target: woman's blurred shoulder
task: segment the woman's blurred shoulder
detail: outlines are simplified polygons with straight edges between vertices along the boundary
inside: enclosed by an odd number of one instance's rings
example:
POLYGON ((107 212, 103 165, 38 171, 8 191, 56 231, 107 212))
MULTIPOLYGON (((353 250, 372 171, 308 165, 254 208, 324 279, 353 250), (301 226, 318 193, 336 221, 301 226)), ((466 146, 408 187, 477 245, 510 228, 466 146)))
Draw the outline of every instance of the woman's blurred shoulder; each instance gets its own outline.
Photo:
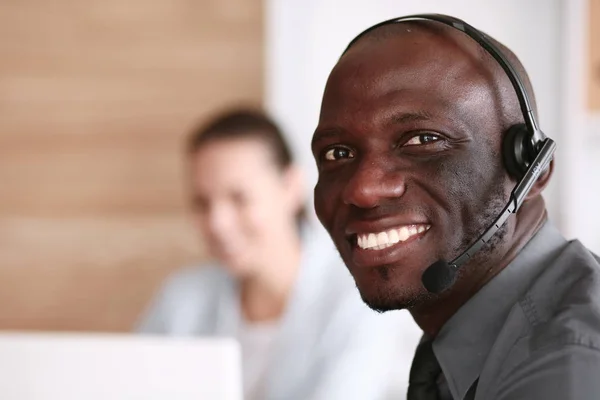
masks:
POLYGON ((169 275, 155 294, 151 303, 144 314, 137 330, 145 333, 190 334, 208 329, 205 325, 212 324, 211 310, 225 291, 224 289, 231 286, 231 280, 223 270, 214 264, 207 263, 181 267, 169 275))

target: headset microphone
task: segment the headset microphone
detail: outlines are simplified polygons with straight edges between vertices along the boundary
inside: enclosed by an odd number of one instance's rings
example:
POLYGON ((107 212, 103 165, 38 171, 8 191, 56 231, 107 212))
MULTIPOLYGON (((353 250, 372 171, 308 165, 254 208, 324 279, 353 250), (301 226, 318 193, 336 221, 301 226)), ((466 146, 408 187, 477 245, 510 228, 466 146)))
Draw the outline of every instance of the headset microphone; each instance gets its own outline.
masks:
POLYGON ((438 260, 427 268, 422 276, 422 283, 429 292, 438 293, 447 289, 455 282, 457 273, 463 264, 467 261, 490 240, 506 221, 510 214, 516 213, 520 206, 540 175, 548 166, 553 156, 556 146, 555 142, 544 134, 538 127, 529 99, 527 92, 516 70, 508 60, 491 40, 483 33, 460 19, 440 14, 420 14, 391 19, 377 24, 365 30, 351 41, 344 53, 364 34, 383 25, 411 21, 432 21, 441 23, 461 31, 475 41, 494 58, 504 71, 510 80, 518 99, 525 123, 513 125, 504 133, 502 154, 505 165, 510 175, 516 178, 518 182, 512 192, 508 203, 491 226, 465 251, 452 261, 438 260))
POLYGON ((455 281, 457 272, 463 264, 467 261, 486 243, 487 243, 506 221, 511 213, 516 213, 520 207, 524 199, 540 175, 547 167, 551 160, 556 147, 555 142, 551 139, 547 138, 535 159, 530 165, 524 176, 512 191, 509 201, 492 225, 465 251, 449 263, 444 260, 438 260, 427 268, 422 276, 422 283, 427 290, 432 293, 438 293, 443 291, 450 287, 455 281))

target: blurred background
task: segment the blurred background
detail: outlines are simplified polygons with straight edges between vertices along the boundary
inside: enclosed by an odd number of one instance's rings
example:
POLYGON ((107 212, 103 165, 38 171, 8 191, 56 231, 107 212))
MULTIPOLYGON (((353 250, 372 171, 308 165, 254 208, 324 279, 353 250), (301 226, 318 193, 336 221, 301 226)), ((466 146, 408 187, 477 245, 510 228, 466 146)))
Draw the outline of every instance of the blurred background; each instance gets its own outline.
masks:
POLYGON ((361 30, 383 19, 419 12, 440 12, 463 18, 511 47, 527 67, 536 90, 542 129, 558 142, 555 176, 545 195, 551 217, 567 237, 580 239, 593 250, 600 253, 600 209, 597 205, 600 189, 600 0, 506 0, 499 2, 472 0, 380 0, 376 2, 352 0, 160 0, 146 1, 0 0, 0 329, 100 331, 129 331, 164 278, 176 268, 203 257, 202 245, 188 220, 183 179, 183 138, 194 125, 218 109, 235 104, 263 105, 282 124, 308 177, 311 192, 317 175, 308 144, 317 121, 320 100, 327 75, 348 42, 361 30))

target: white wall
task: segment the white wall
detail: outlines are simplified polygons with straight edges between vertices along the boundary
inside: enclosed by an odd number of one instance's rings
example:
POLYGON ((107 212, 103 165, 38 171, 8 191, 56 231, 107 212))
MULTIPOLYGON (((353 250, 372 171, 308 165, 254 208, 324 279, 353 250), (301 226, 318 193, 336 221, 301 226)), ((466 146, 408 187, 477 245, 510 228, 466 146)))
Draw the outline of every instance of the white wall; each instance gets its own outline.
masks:
MULTIPOLYGON (((363 29, 381 20, 414 13, 433 12, 449 14, 463 19, 509 46, 520 57, 531 76, 536 94, 540 111, 540 125, 548 135, 561 142, 562 112, 561 91, 563 87, 561 83, 561 21, 560 17, 562 0, 505 0, 496 2, 476 0, 373 0, 267 0, 267 76, 266 101, 267 107, 287 129, 295 146, 299 152, 298 157, 308 172, 311 191, 316 179, 317 173, 310 152, 309 141, 317 122, 321 97, 328 74, 348 42, 363 29)), ((562 229, 564 224, 558 209, 561 201, 558 188, 563 174, 564 164, 558 162, 555 177, 545 194, 551 216, 562 229)), ((559 142, 557 161, 563 157, 559 142)))

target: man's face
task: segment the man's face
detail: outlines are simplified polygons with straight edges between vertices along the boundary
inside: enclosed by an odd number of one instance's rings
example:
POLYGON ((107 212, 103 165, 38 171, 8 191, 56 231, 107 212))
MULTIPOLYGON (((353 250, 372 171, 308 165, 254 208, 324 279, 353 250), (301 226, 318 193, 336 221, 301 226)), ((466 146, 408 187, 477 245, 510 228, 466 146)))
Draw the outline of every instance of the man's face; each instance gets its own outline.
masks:
POLYGON ((320 176, 315 189, 315 208, 320 221, 329 232, 352 275, 365 302, 373 308, 381 310, 411 307, 431 297, 420 283, 423 271, 438 259, 451 260, 466 248, 493 219, 508 197, 509 181, 502 166, 500 150, 501 128, 497 115, 498 97, 490 83, 491 79, 474 52, 438 38, 416 33, 407 33, 376 43, 357 43, 341 60, 330 75, 323 99, 319 123, 313 138, 312 147, 320 176))

